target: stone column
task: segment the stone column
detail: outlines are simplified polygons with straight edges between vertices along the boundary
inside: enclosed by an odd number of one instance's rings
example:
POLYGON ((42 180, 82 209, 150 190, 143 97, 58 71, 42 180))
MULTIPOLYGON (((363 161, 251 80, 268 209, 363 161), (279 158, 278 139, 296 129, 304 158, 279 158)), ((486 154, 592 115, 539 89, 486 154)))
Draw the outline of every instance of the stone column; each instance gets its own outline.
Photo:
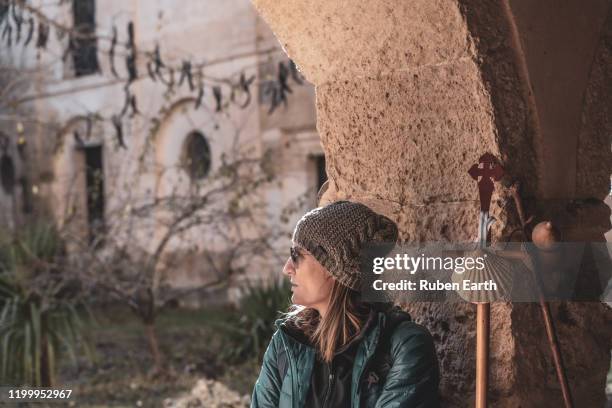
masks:
MULTIPOLYGON (((609 210, 601 203, 609 188, 610 163, 609 120, 595 95, 605 98, 610 87, 610 1, 600 0, 587 3, 573 0, 558 8, 553 1, 411 0, 336 1, 332 0, 252 0, 306 78, 316 86, 317 126, 325 150, 330 187, 326 198, 360 200, 397 221, 404 241, 448 240, 460 242, 473 241, 477 237, 478 204, 477 187, 466 171, 486 151, 499 157, 510 180, 520 180, 530 214, 559 223, 570 239, 603 240, 603 233, 609 229, 609 210), (563 37, 568 26, 574 35, 569 43, 563 37)), ((495 304, 492 308, 490 403, 497 407, 528 407, 561 406, 562 402, 539 310, 536 304, 495 304)), ((564 303, 552 307, 577 406, 602 406, 610 353, 611 323, 609 310, 600 303, 564 303)), ((441 390, 446 407, 473 405, 475 333, 475 307, 440 304, 409 304, 414 319, 428 326, 436 341, 442 374, 441 390)), ((507 190, 497 186, 490 209, 497 220, 492 229, 492 240, 504 239, 519 224, 507 190)))

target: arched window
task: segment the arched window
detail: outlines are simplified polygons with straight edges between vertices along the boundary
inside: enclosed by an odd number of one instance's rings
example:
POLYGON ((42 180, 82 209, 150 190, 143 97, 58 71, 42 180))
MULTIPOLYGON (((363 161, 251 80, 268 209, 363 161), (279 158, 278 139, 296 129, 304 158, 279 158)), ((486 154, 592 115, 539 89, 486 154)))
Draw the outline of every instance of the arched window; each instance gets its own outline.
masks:
POLYGON ((209 143, 203 134, 198 131, 193 131, 188 134, 183 146, 182 164, 192 180, 201 180, 207 176, 211 167, 211 152, 209 143))

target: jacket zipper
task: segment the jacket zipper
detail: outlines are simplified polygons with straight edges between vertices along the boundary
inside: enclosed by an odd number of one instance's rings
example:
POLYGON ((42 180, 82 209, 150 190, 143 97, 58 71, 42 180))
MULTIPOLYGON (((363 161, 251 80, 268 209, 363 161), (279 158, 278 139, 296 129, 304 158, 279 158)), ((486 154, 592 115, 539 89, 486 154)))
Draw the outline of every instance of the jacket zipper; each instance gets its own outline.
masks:
MULTIPOLYGON (((359 376, 357 385, 356 394, 359 398, 360 400, 361 385, 363 381, 365 375, 374 357, 375 352, 378 345, 378 340, 375 345, 374 350, 375 350, 368 358, 364 364, 362 371, 359 376)), ((379 333, 380 337, 381 333, 379 333)), ((379 324, 380 326, 380 321, 379 324)))
POLYGON ((328 399, 331 394, 331 391, 334 378, 333 370, 333 366, 330 362, 329 367, 330 372, 329 374, 328 381, 328 385, 323 402, 323 408, 327 407, 328 405, 328 399))
POLYGON ((363 381, 365 375, 373 358, 373 356, 371 356, 366 362, 364 365, 364 367, 359 377, 357 385, 357 393, 359 396, 359 394, 361 390, 361 385, 363 381))

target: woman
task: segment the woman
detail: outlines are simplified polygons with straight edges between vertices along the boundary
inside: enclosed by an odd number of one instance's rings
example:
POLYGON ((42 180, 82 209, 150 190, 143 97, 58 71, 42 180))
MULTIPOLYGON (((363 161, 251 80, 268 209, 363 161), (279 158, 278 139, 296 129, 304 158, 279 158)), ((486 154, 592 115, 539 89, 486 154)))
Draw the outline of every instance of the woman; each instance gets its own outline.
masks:
POLYGON ((263 364, 252 395, 252 408, 345 407, 359 408, 372 407, 438 407, 438 366, 432 339, 427 330, 411 321, 408 314, 386 304, 367 303, 360 300, 361 278, 360 253, 366 244, 393 244, 397 240, 398 230, 394 222, 359 203, 340 201, 313 210, 304 215, 295 228, 290 256, 282 271, 291 281, 293 306, 283 319, 276 321, 277 328, 263 358, 263 364))

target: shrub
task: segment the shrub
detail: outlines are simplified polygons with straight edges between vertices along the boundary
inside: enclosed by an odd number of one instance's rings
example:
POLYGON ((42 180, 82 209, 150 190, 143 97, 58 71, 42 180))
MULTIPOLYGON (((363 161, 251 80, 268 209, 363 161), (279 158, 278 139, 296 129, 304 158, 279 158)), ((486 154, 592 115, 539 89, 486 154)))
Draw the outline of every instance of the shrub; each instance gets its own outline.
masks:
POLYGON ((230 360, 237 360, 251 357, 256 358, 261 358, 271 337, 275 330, 274 323, 281 313, 286 311, 290 303, 290 282, 285 279, 281 281, 277 280, 252 282, 247 281, 237 309, 237 320, 220 326, 228 335, 228 339, 234 347, 228 347, 223 357, 230 360))
POLYGON ((78 283, 65 277, 61 267, 67 262, 61 238, 52 224, 39 221, 27 225, 17 233, 12 234, 5 231, 0 233, 0 383, 14 385, 53 386, 58 359, 65 353, 69 353, 76 365, 76 354, 80 344, 91 359, 91 349, 81 334, 83 326, 79 312, 84 306, 77 296, 79 290, 78 283))

